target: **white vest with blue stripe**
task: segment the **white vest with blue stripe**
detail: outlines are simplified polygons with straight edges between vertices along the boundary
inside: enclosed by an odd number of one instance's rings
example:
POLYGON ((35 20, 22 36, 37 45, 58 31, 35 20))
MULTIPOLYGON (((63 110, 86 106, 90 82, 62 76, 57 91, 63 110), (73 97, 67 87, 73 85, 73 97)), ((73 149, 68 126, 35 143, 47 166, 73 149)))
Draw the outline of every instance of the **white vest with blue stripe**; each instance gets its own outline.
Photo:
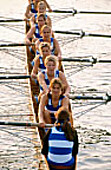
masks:
POLYGON ((32 1, 31 6, 31 12, 33 13, 37 13, 37 11, 34 6, 34 3, 32 1))
POLYGON ((39 56, 39 60, 40 62, 39 67, 39 71, 45 71, 46 69, 45 65, 44 67, 43 57, 41 56, 39 56))
POLYGON ((53 107, 52 102, 52 96, 49 92, 48 97, 48 102, 46 106, 45 105, 45 110, 47 110, 51 112, 52 113, 58 112, 57 111, 62 105, 62 99, 66 96, 61 95, 59 99, 58 104, 56 107, 53 107))
POLYGON ((57 165, 66 166, 70 166, 74 164, 74 157, 72 155, 72 151, 74 143, 73 141, 68 141, 66 138, 64 133, 60 127, 59 131, 56 127, 53 127, 51 130, 51 132, 49 136, 48 143, 49 141, 49 147, 47 160, 50 164, 57 165))
MULTIPOLYGON (((47 88, 49 88, 50 82, 48 78, 47 72, 46 71, 42 71, 43 75, 44 73, 45 79, 44 77, 45 81, 45 82, 47 86, 47 88)), ((55 70, 54 77, 54 78, 58 78, 59 76, 59 70, 55 70)), ((40 92, 43 92, 43 89, 41 85, 40 86, 40 92)))
POLYGON ((39 28, 37 22, 35 25, 35 33, 34 31, 35 38, 42 38, 42 37, 39 32, 39 28))

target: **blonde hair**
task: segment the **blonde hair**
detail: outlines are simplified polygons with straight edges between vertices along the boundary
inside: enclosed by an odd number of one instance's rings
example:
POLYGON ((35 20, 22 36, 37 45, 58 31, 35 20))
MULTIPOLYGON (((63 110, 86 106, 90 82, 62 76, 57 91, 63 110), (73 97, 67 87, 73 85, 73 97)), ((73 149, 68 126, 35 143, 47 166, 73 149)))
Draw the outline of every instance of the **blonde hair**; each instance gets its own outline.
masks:
POLYGON ((52 55, 48 55, 50 56, 47 56, 44 63, 45 63, 45 67, 49 61, 52 61, 55 65, 56 67, 57 65, 57 57, 52 55))
POLYGON ((46 10, 46 3, 45 2, 41 0, 38 4, 37 7, 37 8, 41 5, 43 5, 45 8, 46 10))
POLYGON ((47 28, 50 30, 50 34, 52 31, 51 27, 47 25, 43 25, 41 29, 41 33, 43 34, 44 29, 47 28))

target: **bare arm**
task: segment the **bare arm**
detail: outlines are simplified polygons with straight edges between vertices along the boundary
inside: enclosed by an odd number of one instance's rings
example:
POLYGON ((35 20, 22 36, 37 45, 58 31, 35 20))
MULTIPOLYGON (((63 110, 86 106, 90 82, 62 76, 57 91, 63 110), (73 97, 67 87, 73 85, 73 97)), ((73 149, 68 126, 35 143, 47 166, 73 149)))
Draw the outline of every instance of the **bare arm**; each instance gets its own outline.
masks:
POLYGON ((64 88, 65 90, 64 95, 68 97, 69 95, 70 90, 70 86, 69 85, 63 72, 59 71, 59 78, 61 79, 63 86, 64 84, 64 88))
POLYGON ((42 86, 43 90, 45 93, 49 91, 48 87, 47 86, 45 80, 44 75, 41 71, 38 75, 38 80, 40 85, 42 86))
POLYGON ((48 26, 52 27, 52 22, 50 17, 48 15, 47 18, 46 22, 48 26))
POLYGON ((26 19, 28 19, 33 15, 30 13, 31 7, 29 4, 26 9, 25 15, 24 13, 26 19))
POLYGON ((35 42, 35 46, 36 50, 39 50, 39 46, 40 42, 39 39, 35 42))
POLYGON ((46 6, 49 10, 49 12, 52 12, 52 10, 50 6, 46 0, 42 0, 46 3, 46 6))
POLYGON ((39 123, 44 123, 45 125, 44 114, 45 108, 47 97, 47 95, 45 94, 41 96, 41 98, 39 106, 39 111, 38 115, 39 119, 39 123))
POLYGON ((77 169, 77 154, 75 157, 75 170, 77 169))
POLYGON ((34 59, 34 64, 31 75, 33 79, 34 78, 37 78, 36 75, 37 77, 39 65, 40 64, 39 55, 37 55, 34 59))
POLYGON ((32 42, 31 43, 30 38, 33 38, 33 35, 35 31, 35 26, 32 26, 30 30, 28 32, 26 36, 25 40, 27 44, 31 44, 32 42))
POLYGON ((69 99, 66 97, 65 96, 62 100, 62 107, 66 109, 67 111, 69 108, 69 99))
POLYGON ((60 47, 58 42, 54 37, 54 45, 55 51, 54 52, 56 56, 57 54, 58 59, 61 60, 61 55, 62 55, 60 47))
POLYGON ((35 14, 33 14, 30 19, 30 23, 31 27, 35 24, 35 14))

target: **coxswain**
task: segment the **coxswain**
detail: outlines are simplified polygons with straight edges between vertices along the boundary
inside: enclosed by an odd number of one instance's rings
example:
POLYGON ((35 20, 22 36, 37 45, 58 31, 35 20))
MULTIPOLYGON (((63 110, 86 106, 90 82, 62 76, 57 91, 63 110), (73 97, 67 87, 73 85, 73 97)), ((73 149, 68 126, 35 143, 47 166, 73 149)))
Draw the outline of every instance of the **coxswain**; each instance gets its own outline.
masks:
POLYGON ((42 153, 45 157, 48 163, 48 169, 53 170, 76 170, 77 166, 77 157, 79 144, 78 143, 78 135, 76 129, 70 125, 70 115, 66 108, 65 107, 61 107, 56 113, 55 115, 57 120, 55 124, 55 126, 50 129, 49 130, 44 138, 43 143, 42 153))

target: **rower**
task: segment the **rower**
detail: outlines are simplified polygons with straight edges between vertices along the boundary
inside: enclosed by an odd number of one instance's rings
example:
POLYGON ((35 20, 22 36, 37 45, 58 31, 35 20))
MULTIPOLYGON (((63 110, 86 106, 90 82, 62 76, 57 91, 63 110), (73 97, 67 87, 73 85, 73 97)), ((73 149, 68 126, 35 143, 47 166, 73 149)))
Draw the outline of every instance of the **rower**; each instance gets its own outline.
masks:
POLYGON ((70 115, 66 108, 62 107, 57 111, 55 115, 57 120, 54 127, 53 127, 49 130, 44 138, 43 146, 42 149, 42 153, 45 157, 48 163, 49 169, 52 170, 67 170, 76 170, 77 163, 78 145, 78 135, 76 130, 72 127, 71 126, 69 122, 70 116, 70 115))
MULTIPOLYGON (((62 88, 63 90, 62 81, 58 78, 53 78, 50 83, 50 92, 46 93, 45 94, 41 96, 39 107, 39 115, 38 113, 40 125, 42 127, 44 127, 46 123, 55 123, 56 119, 55 117, 55 113, 59 108, 63 106, 68 110, 69 110, 69 100, 67 96, 66 98, 66 96, 62 94, 62 88)), ((72 122, 72 116, 70 121, 72 122)))
POLYGON ((31 44, 32 42, 29 40, 33 38, 34 35, 36 41, 38 38, 42 38, 41 34, 40 36, 40 31, 43 25, 45 25, 46 21, 46 18, 44 14, 40 14, 37 16, 36 23, 36 24, 32 26, 28 33, 27 34, 25 39, 27 44, 31 44))
POLYGON ((38 55, 39 53, 38 49, 39 51, 39 44, 42 42, 46 42, 50 43, 51 47, 51 54, 57 56, 59 61, 59 68, 61 68, 61 55, 62 55, 60 47, 58 42, 57 39, 52 37, 53 35, 53 33, 51 27, 50 27, 46 25, 44 25, 41 29, 41 34, 42 38, 40 38, 35 42, 36 52, 38 55))
POLYGON ((30 20, 30 24, 33 25, 36 23, 37 15, 41 13, 45 14, 47 26, 48 24, 51 28, 52 27, 52 23, 50 18, 46 13, 46 5, 44 1, 40 1, 38 4, 37 8, 38 12, 38 13, 33 14, 33 15, 30 20))
MULTIPOLYGON (((44 14, 39 14, 37 17, 37 22, 36 20, 37 23, 31 27, 31 28, 26 35, 25 42, 26 40, 26 44, 30 44, 28 45, 32 44, 32 41, 34 43, 37 39, 43 37, 40 35, 40 31, 43 25, 45 25, 46 21, 46 18, 44 14)), ((31 46, 29 52, 31 53, 32 59, 35 57, 35 47, 33 44, 32 48, 31 46)))
POLYGON ((52 35, 52 31, 51 27, 47 26, 49 25, 45 25, 41 28, 41 32, 42 38, 40 38, 35 42, 37 51, 39 48, 40 41, 41 42, 46 42, 50 43, 51 47, 51 54, 57 55, 59 59, 60 57, 61 59, 61 52, 59 44, 57 40, 58 39, 53 38, 52 35))
POLYGON ((62 82, 62 83, 64 86, 64 92, 63 92, 65 96, 69 96, 70 88, 70 87, 63 72, 58 70, 57 63, 57 57, 55 56, 49 55, 51 56, 47 56, 44 63, 45 63, 46 70, 42 72, 40 72, 37 76, 40 86, 40 89, 41 93, 45 93, 49 92, 49 87, 50 83, 53 78, 57 78, 59 77, 62 82))
POLYGON ((40 54, 35 57, 32 63, 33 67, 32 72, 31 74, 32 78, 37 78, 38 71, 41 72, 39 71, 44 71, 46 68, 44 64, 44 61, 47 56, 51 54, 50 44, 46 42, 41 42, 39 46, 39 48, 40 54))

